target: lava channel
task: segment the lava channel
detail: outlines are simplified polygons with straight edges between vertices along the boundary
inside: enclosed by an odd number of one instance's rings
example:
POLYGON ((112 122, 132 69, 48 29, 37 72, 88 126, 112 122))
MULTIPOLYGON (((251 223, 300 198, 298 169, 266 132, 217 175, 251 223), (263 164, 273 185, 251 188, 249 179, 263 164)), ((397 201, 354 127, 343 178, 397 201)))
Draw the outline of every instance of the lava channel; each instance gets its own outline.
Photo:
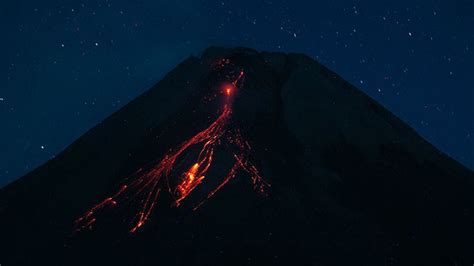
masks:
POLYGON ((236 176, 238 170, 242 170, 249 175, 255 190, 263 194, 270 185, 261 177, 257 168, 249 159, 252 149, 248 141, 243 138, 238 129, 232 129, 228 127, 232 113, 231 96, 237 88, 239 82, 245 73, 241 70, 237 77, 231 82, 223 86, 223 94, 226 100, 219 116, 206 128, 163 156, 158 163, 146 171, 140 170, 132 176, 130 182, 121 186, 116 193, 98 203, 75 221, 75 231, 80 231, 86 229, 91 229, 96 222, 98 213, 107 208, 114 207, 129 198, 137 199, 140 204, 134 218, 129 232, 133 233, 143 226, 149 218, 157 203, 158 196, 163 190, 171 193, 173 199, 173 206, 178 207, 190 194, 197 187, 206 179, 206 175, 213 162, 216 146, 225 143, 236 148, 236 152, 230 152, 235 162, 218 186, 209 192, 207 196, 192 209, 196 210, 212 197, 231 180, 236 176), (171 171, 184 152, 194 145, 200 145, 201 149, 196 158, 181 175, 176 176, 174 182, 169 181, 171 171), (166 182, 160 182, 166 178, 166 182))

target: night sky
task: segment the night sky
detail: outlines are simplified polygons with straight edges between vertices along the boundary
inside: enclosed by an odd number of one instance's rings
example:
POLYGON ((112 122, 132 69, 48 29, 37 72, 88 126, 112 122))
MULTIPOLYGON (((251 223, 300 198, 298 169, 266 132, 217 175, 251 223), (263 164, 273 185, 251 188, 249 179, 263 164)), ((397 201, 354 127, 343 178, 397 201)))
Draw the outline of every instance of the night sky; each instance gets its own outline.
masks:
POLYGON ((222 1, 203 0, 199 1, 176 0, 172 1, 117 0, 103 1, 16 0, 0 2, 0 16, 2 28, 0 84, 0 186, 5 185, 52 158, 89 129, 158 81, 179 62, 192 54, 196 55, 209 45, 245 46, 261 50, 306 53, 325 65, 378 101, 419 132, 422 136, 441 150, 474 170, 474 86, 472 80, 474 73, 474 5, 472 0, 452 0, 343 1, 339 0, 309 1, 258 0, 222 1))

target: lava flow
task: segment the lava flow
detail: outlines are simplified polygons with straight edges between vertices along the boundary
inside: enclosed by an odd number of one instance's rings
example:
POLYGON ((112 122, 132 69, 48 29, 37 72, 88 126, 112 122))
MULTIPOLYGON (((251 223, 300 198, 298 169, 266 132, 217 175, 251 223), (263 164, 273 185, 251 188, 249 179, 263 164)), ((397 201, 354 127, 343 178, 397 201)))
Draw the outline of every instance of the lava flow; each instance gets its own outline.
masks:
POLYGON ((153 167, 145 171, 141 170, 132 176, 132 181, 124 185, 113 195, 101 201, 75 221, 75 227, 77 231, 84 229, 90 229, 97 220, 96 216, 99 212, 108 207, 113 207, 130 198, 136 199, 140 202, 139 209, 134 218, 130 232, 134 233, 148 220, 157 202, 158 196, 162 190, 168 191, 174 199, 173 206, 179 207, 184 200, 206 179, 206 174, 212 165, 216 147, 223 144, 234 147, 236 151, 231 153, 235 162, 219 185, 208 193, 207 197, 194 207, 193 211, 197 209, 236 176, 238 170, 242 170, 250 175, 253 186, 259 192, 264 193, 269 184, 263 179, 255 165, 250 162, 249 157, 252 149, 249 143, 241 135, 239 130, 230 128, 229 123, 232 113, 232 96, 244 74, 241 70, 236 79, 223 86, 223 92, 225 99, 223 109, 218 117, 206 128, 168 153, 153 167), (193 145, 200 145, 201 149, 194 161, 192 161, 181 175, 175 176, 176 180, 171 180, 171 172, 177 161, 181 159, 181 155, 193 145))

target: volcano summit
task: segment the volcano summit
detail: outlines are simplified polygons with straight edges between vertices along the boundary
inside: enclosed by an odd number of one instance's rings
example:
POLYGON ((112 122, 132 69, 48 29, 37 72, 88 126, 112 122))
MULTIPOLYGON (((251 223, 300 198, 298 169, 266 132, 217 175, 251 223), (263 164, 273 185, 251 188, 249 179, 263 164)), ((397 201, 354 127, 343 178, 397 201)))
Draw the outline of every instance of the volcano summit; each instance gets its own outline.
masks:
POLYGON ((244 48, 231 49, 212 47, 205 50, 200 57, 191 57, 180 64, 153 87, 86 133, 55 158, 0 191, 0 264, 8 265, 471 265, 474 261, 474 173, 440 152, 404 123, 373 100, 326 68, 305 55, 262 52, 244 48))

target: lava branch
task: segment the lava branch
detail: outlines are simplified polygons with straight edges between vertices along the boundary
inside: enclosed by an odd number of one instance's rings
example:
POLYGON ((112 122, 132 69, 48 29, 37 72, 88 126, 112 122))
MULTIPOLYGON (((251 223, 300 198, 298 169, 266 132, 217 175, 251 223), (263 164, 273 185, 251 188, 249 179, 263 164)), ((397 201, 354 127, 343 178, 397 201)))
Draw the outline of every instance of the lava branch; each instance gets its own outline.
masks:
POLYGON ((139 200, 140 206, 138 211, 133 220, 133 225, 129 232, 134 233, 148 220, 156 205, 158 197, 163 187, 162 179, 167 178, 168 190, 174 198, 173 205, 177 207, 189 196, 191 192, 203 182, 209 169, 212 165, 216 146, 223 142, 236 146, 238 152, 233 154, 235 161, 228 173, 217 187, 210 191, 206 198, 192 209, 196 210, 212 197, 237 175, 237 170, 241 169, 250 175, 254 189, 262 193, 270 186, 260 175, 257 168, 251 163, 248 157, 251 152, 251 145, 242 138, 239 130, 229 130, 228 125, 232 113, 230 96, 237 87, 239 82, 245 73, 241 70, 238 77, 224 87, 223 93, 227 96, 222 112, 207 128, 201 131, 164 156, 155 166, 146 171, 140 170, 132 176, 133 180, 119 189, 115 194, 98 203, 75 221, 75 231, 90 229, 97 220, 96 215, 107 207, 114 207, 120 202, 130 198, 139 200), (177 185, 171 187, 169 182, 170 174, 176 162, 187 149, 198 144, 202 145, 197 157, 187 170, 178 176, 177 185))

